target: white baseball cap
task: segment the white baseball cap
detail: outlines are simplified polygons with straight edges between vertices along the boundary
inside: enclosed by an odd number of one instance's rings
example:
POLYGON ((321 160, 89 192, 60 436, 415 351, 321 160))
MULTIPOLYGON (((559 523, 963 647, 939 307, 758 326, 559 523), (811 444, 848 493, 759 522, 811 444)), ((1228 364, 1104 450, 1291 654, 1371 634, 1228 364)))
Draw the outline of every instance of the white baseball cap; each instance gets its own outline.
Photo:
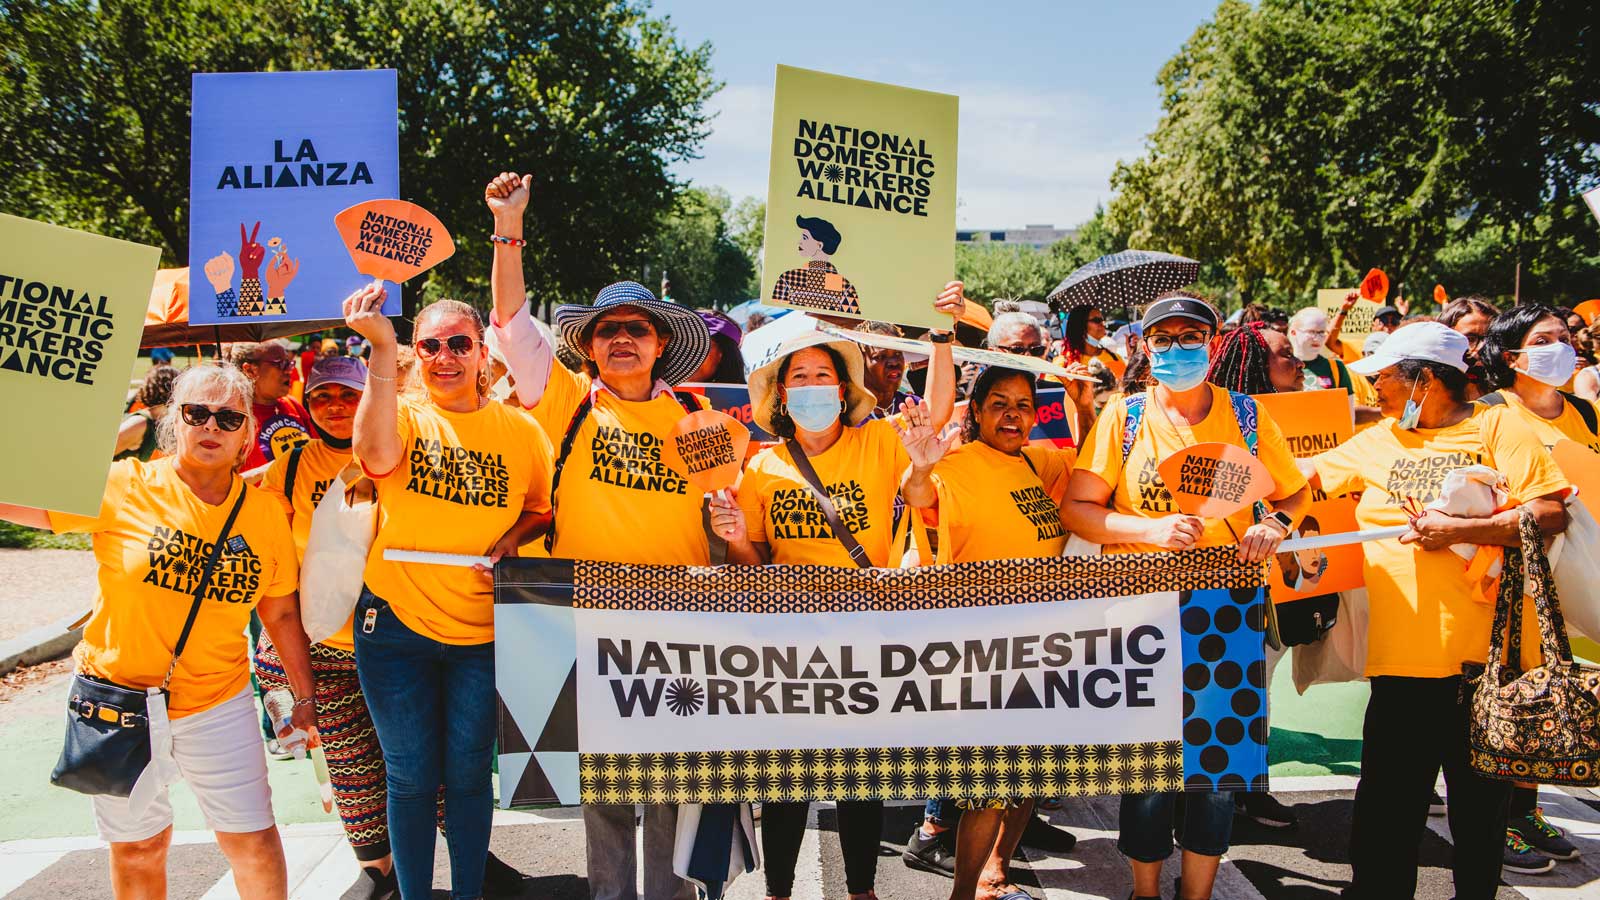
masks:
POLYGON ((1439 322, 1415 322, 1393 331, 1373 354, 1346 366, 1349 370, 1365 376, 1372 376, 1404 360, 1422 360, 1446 365, 1463 372, 1467 370, 1465 356, 1469 349, 1468 338, 1439 322))

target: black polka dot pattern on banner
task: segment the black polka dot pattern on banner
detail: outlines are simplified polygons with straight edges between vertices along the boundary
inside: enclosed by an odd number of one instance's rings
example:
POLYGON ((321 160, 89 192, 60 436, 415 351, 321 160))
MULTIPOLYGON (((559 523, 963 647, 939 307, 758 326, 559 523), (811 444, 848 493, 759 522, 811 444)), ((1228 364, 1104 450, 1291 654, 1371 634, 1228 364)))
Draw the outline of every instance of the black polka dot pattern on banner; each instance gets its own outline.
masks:
POLYGON ((1263 621, 1260 603, 1262 590, 1230 589, 1180 591, 1180 613, 1184 684, 1183 727, 1185 790, 1196 791, 1257 789, 1266 783, 1267 739, 1263 621))

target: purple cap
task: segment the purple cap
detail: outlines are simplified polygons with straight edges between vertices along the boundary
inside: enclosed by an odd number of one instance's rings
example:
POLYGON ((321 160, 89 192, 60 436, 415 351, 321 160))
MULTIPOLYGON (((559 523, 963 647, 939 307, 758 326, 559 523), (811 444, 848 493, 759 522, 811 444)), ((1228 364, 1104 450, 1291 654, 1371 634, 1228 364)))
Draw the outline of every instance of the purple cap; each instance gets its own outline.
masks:
POLYGON ((365 388, 367 368, 361 360, 353 357, 323 357, 314 363, 305 387, 307 395, 321 385, 331 383, 349 387, 362 392, 365 388))
POLYGON ((738 346, 742 338, 742 332, 738 325, 730 318, 720 313, 712 312, 698 312, 712 337, 722 336, 738 346))

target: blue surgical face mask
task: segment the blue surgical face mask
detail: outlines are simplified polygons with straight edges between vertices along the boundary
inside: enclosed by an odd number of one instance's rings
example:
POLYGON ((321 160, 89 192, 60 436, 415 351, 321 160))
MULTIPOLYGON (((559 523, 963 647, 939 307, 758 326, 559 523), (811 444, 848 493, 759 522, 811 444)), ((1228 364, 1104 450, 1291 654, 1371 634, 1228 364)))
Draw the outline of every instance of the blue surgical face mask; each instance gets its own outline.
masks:
MULTIPOLYGON (((1397 427, 1409 431, 1417 428, 1420 417, 1421 403, 1415 396, 1416 384, 1414 383, 1411 393, 1397 422, 1397 427)), ((1421 399, 1425 400, 1427 393, 1426 389, 1421 399)))
POLYGON ((1165 353, 1151 353, 1151 375, 1159 383, 1176 392, 1182 392, 1193 388, 1204 382, 1209 368, 1209 353, 1206 344, 1192 349, 1186 349, 1174 344, 1165 353))
POLYGON ((798 428, 814 433, 827 431, 840 417, 842 408, 839 385, 816 385, 787 388, 785 402, 788 414, 798 428))

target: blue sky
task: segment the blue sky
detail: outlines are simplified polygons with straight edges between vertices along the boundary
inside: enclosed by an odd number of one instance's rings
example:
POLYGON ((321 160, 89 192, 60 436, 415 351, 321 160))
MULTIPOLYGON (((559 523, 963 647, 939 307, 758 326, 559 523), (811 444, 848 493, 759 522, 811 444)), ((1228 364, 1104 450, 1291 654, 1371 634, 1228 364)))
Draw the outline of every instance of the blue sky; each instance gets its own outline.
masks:
POLYGON ((958 226, 992 228, 1047 222, 1064 228, 1082 223, 1109 194, 1109 177, 1117 160, 1135 157, 1160 116, 1159 96, 1154 81, 1158 69, 1216 8, 1216 0, 1161 0, 1091 3, 1080 0, 1006 0, 770 3, 763 0, 656 0, 655 14, 670 16, 685 43, 712 42, 714 72, 726 85, 710 104, 717 115, 700 159, 680 164, 675 171, 697 184, 723 186, 735 197, 765 194, 770 136, 774 65, 780 63, 959 95, 961 101, 958 226))

